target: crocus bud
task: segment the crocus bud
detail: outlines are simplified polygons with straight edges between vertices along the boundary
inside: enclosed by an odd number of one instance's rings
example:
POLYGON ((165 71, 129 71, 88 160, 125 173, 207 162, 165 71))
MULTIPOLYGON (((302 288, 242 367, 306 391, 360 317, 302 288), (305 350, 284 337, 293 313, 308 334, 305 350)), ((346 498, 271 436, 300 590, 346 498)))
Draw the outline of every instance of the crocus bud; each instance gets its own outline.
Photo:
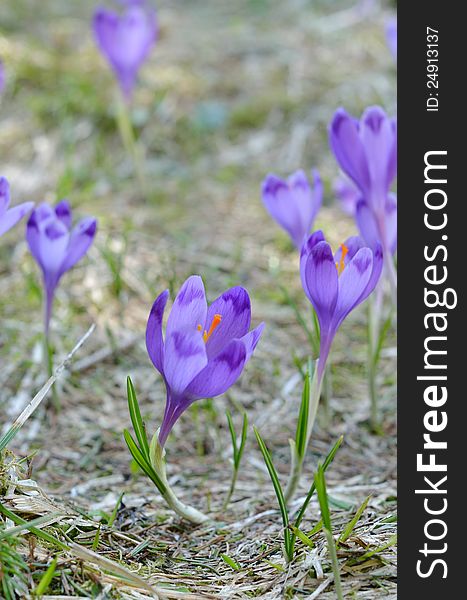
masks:
POLYGON ((118 80, 121 89, 126 98, 130 98, 136 82, 138 71, 148 55, 157 38, 157 24, 155 11, 143 2, 134 0, 126 2, 120 14, 105 8, 100 8, 94 13, 93 24, 94 34, 98 47, 110 64, 118 80))
POLYGON ((82 219, 72 229, 72 212, 68 201, 63 200, 53 207, 45 203, 40 204, 32 213, 27 223, 26 238, 32 254, 42 270, 45 292, 45 329, 47 335, 48 331, 55 289, 64 273, 73 267, 86 253, 93 241, 97 227, 97 222, 95 218, 89 217, 82 219))

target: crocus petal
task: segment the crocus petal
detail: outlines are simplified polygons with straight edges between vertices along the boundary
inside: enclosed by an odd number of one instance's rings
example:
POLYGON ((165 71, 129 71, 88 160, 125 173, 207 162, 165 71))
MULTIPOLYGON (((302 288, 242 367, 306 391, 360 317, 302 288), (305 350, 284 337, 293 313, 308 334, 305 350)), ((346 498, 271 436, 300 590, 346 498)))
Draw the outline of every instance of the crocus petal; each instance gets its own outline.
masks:
POLYGON ((232 340, 218 355, 208 362, 207 366, 195 377, 186 390, 186 393, 195 398, 203 398, 214 397, 223 393, 236 382, 238 378, 241 374, 247 359, 247 350, 245 344, 240 340, 232 340))
POLYGON ((397 197, 393 194, 389 194, 386 205, 385 214, 386 212, 386 233, 389 251, 394 254, 397 248, 397 197))
POLYGON ((384 111, 378 106, 366 108, 361 120, 361 139, 365 150, 366 160, 370 174, 371 186, 371 192, 369 196, 375 208, 384 206, 392 179, 395 173, 395 123, 389 119, 384 111))
POLYGON ((367 246, 362 238, 358 236, 352 236, 347 238, 344 243, 340 245, 338 249, 334 255, 334 261, 339 264, 341 260, 342 252, 342 245, 347 249, 344 258, 344 265, 348 264, 360 249, 367 246))
POLYGON ((241 339, 245 346, 247 355, 246 356, 246 362, 249 360, 255 349, 258 343, 265 325, 264 323, 260 323, 256 328, 244 335, 241 339))
POLYGON ((301 257, 309 255, 313 247, 320 242, 325 241, 325 237, 322 230, 317 230, 310 235, 306 240, 302 246, 301 251, 301 257))
POLYGON ((169 296, 169 291, 165 290, 155 300, 151 309, 147 324, 146 333, 146 346, 150 359, 158 371, 163 375, 164 357, 164 343, 162 331, 162 324, 165 307, 169 296))
POLYGON ((336 158, 341 168, 354 182, 362 191, 365 195, 370 189, 370 175, 368 170, 366 154, 360 138, 358 121, 351 117, 344 109, 340 108, 336 112, 331 123, 329 132, 330 140, 330 144, 336 158))
POLYGON ((359 230, 367 245, 372 248, 375 248, 378 241, 379 241, 380 237, 376 220, 373 212, 364 199, 361 199, 357 204, 355 219, 359 230))
POLYGON ((226 291, 211 304, 208 310, 204 330, 208 331, 216 314, 220 315, 222 319, 220 323, 212 333, 206 343, 206 347, 208 358, 214 357, 217 354, 233 339, 242 337, 248 332, 251 320, 251 305, 249 296, 247 292, 243 287, 237 286, 226 291))
POLYGON ((303 288, 306 294, 316 311, 322 332, 328 329, 336 304, 338 296, 338 276, 332 252, 328 243, 324 241, 320 241, 312 247, 311 251, 307 254, 302 251, 302 255, 300 269, 303 288))
POLYGON ((8 180, 4 177, 0 177, 0 220, 6 212, 9 206, 10 202, 10 188, 8 180))
POLYGON ((70 236, 68 231, 64 224, 58 220, 53 220, 46 223, 40 234, 39 245, 40 263, 44 271, 54 275, 59 274, 61 266, 66 255, 70 236))
POLYGON ((81 220, 74 228, 71 233, 66 254, 60 268, 60 276, 76 264, 86 253, 92 243, 96 233, 97 227, 97 220, 91 217, 88 217, 81 220))
POLYGON ((71 229, 72 221, 72 212, 70 204, 67 200, 61 200, 55 207, 55 213, 57 217, 66 227, 69 231, 71 229))
POLYGON ((34 205, 34 202, 26 202, 19 205, 15 206, 8 210, 2 215, 0 215, 0 236, 10 229, 20 221, 26 214, 30 212, 34 205))
POLYGON ((376 286, 380 278, 383 266, 383 253, 381 244, 377 243, 376 247, 373 253, 372 271, 368 282, 359 299, 358 300, 357 304, 361 303, 369 296, 376 286))
MULTIPOLYGON (((367 245, 373 249, 375 249, 377 242, 383 243, 375 215, 365 200, 361 199, 357 205, 356 218, 356 222, 360 232, 367 245)), ((384 227, 387 247, 393 255, 397 246, 397 202, 394 195, 390 194, 386 202, 383 213, 381 218, 384 219, 384 227)))
POLYGON ((361 248, 352 259, 345 267, 339 278, 339 289, 338 298, 333 317, 332 329, 335 331, 339 326, 342 321, 363 299, 363 294, 367 288, 373 268, 373 252, 368 248, 361 248))
POLYGON ((163 372, 169 388, 176 394, 182 394, 188 385, 207 364, 207 358, 205 345, 201 333, 195 329, 189 328, 185 328, 182 330, 172 330, 166 334, 165 349, 163 368, 163 372))
POLYGON ((206 323, 207 305, 204 287, 201 277, 193 275, 189 277, 184 283, 176 297, 167 322, 166 337, 170 336, 172 332, 176 330, 189 329, 196 331, 206 323))

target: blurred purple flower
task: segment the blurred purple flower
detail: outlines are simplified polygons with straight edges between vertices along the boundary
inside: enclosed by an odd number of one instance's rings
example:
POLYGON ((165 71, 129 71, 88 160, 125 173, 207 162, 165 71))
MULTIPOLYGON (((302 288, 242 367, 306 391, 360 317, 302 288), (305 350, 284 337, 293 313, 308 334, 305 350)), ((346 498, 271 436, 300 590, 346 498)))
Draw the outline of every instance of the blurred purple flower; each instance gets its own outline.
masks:
POLYGON ((243 287, 235 287, 227 290, 208 307, 202 280, 199 276, 191 276, 185 282, 177 295, 168 318, 164 342, 162 331, 162 322, 165 308, 169 294, 168 289, 159 295, 152 306, 147 325, 146 344, 149 357, 164 379, 167 391, 166 409, 159 435, 159 444, 163 447, 172 428, 179 417, 194 401, 203 398, 215 397, 223 393, 236 382, 256 347, 264 327, 263 323, 250 332, 251 308, 249 295, 243 287))
POLYGON ((285 180, 281 179, 273 174, 268 174, 262 184, 262 197, 264 205, 272 218, 287 232, 295 246, 300 250, 304 240, 310 233, 314 221, 322 203, 323 187, 321 179, 317 170, 313 170, 314 189, 310 187, 306 174, 303 170, 298 170, 285 180))
POLYGON ((10 187, 6 178, 0 176, 0 237, 15 225, 33 208, 34 204, 33 202, 26 202, 13 207, 9 209, 10 201, 10 187))
MULTIPOLYGON (((396 174, 397 164, 397 137, 396 120, 388 117, 380 107, 370 107, 365 110, 360 121, 348 115, 346 111, 341 108, 336 111, 329 129, 331 147, 341 168, 358 188, 365 203, 365 209, 370 211, 374 218, 375 227, 384 251, 389 253, 391 245, 390 232, 392 224, 386 223, 389 191, 396 174)), ((394 205, 389 199, 389 205, 394 205)))
MULTIPOLYGON (((373 213, 359 190, 349 178, 339 177, 334 184, 334 192, 339 200, 343 211, 350 216, 355 218, 361 237, 364 239, 367 245, 374 249, 380 240, 377 224, 373 213)), ((388 248, 391 254, 395 253, 397 246, 397 198, 395 194, 389 193, 384 207, 385 213, 385 226, 388 243, 388 248)))
MULTIPOLYGON (((374 249, 378 243, 381 243, 381 237, 375 217, 371 209, 363 198, 360 198, 356 205, 355 214, 355 219, 361 236, 365 241, 367 245, 374 249)), ((396 252, 397 246, 397 198, 395 194, 389 192, 384 208, 384 214, 385 232, 387 243, 387 250, 392 255, 396 252)))
POLYGON ((333 339, 342 322, 351 311, 368 297, 375 287, 380 277, 383 263, 381 244, 377 244, 374 251, 370 248, 358 237, 349 237, 334 255, 322 232, 316 230, 302 246, 300 265, 301 278, 304 291, 316 311, 320 327, 320 351, 318 365, 318 381, 321 381, 333 339))
POLYGON ((397 20, 398 19, 394 18, 387 22, 386 29, 386 37, 387 43, 392 54, 395 60, 397 60, 397 20))
POLYGON ((63 274, 73 267, 86 253, 93 241, 97 228, 97 222, 95 218, 89 217, 83 218, 72 229, 72 212, 68 201, 62 200, 54 208, 45 203, 40 204, 32 213, 27 223, 26 238, 32 254, 42 270, 45 290, 45 331, 47 336, 55 290, 63 274))
POLYGON ((354 217, 355 215, 357 202, 361 197, 361 193, 360 191, 351 180, 346 177, 338 177, 335 181, 333 187, 334 194, 340 202, 342 210, 348 215, 354 217))
POLYGON ((139 70, 156 41, 158 31, 155 11, 144 2, 140 0, 126 0, 121 14, 105 8, 96 9, 93 20, 94 35, 99 48, 110 64, 118 80, 123 93, 127 99, 131 96, 139 70))

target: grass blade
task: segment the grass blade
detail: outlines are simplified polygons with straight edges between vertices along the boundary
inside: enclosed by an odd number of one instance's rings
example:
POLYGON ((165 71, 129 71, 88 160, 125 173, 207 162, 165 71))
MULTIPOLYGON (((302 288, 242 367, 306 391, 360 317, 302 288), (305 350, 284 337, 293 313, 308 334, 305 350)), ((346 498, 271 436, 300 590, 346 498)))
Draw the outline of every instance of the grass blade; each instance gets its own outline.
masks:
POLYGON ((240 445, 238 449, 238 462, 236 466, 237 470, 238 469, 244 450, 246 444, 248 429, 248 419, 246 411, 245 413, 244 411, 243 416, 242 430, 241 432, 240 445))
POLYGON ((227 420, 232 442, 233 454, 233 459, 234 465, 236 465, 237 459, 237 439, 231 414, 227 409, 226 414, 227 420))
POLYGON ((338 540, 338 542, 344 542, 348 539, 367 506, 368 503, 371 498, 370 494, 363 502, 356 512, 353 518, 349 522, 341 535, 338 540))
POLYGON ((55 557, 45 572, 37 586, 34 591, 34 595, 40 597, 46 592, 54 576, 57 564, 57 558, 55 557))
POLYGON ((323 529, 326 537, 329 553, 331 558, 336 594, 338 600, 343 600, 343 595, 340 577, 340 567, 337 558, 336 545, 332 535, 332 526, 327 494, 325 476, 323 466, 320 464, 315 474, 314 479, 324 527, 323 529))
POLYGON ((295 445, 296 451, 301 460, 303 460, 306 450, 308 439, 308 426, 309 416, 310 396, 311 384, 312 362, 309 358, 307 371, 305 375, 299 414, 295 439, 295 445))
POLYGON ((293 556, 293 547, 291 547, 291 536, 288 528, 289 520, 286 503, 282 488, 279 481, 277 473, 273 464, 271 456, 258 430, 254 427, 255 435, 274 488, 278 502, 284 528, 284 543, 288 561, 292 560, 293 556))
MULTIPOLYGON (((306 498, 299 511, 296 518, 294 524, 298 529, 300 525, 306 510, 316 489, 314 481, 310 488, 306 498)), ((332 462, 337 452, 343 441, 343 437, 341 435, 337 441, 331 449, 326 458, 322 466, 324 473, 329 466, 332 462)))
POLYGON ((128 375, 127 380, 127 390, 128 404, 130 416, 137 440, 138 440, 141 452, 149 463, 149 445, 143 420, 142 419, 134 387, 131 379, 128 375))

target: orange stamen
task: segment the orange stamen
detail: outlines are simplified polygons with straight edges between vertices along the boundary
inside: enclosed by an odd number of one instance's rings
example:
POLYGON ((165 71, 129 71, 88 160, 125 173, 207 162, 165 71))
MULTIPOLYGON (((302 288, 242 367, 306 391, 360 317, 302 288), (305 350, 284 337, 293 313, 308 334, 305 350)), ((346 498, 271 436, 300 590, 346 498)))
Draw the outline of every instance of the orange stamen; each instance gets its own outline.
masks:
POLYGON ((339 275, 342 273, 345 267, 345 264, 344 260, 349 250, 348 249, 345 245, 346 244, 341 244, 340 249, 341 247, 341 257, 339 262, 336 261, 336 267, 339 275))
MULTIPOLYGON (((215 314, 213 318, 212 322, 208 331, 205 330, 203 334, 203 339, 206 344, 207 342, 215 330, 219 325, 221 323, 222 317, 220 314, 215 314)), ((202 326, 198 324, 198 331, 202 331, 202 326)))

